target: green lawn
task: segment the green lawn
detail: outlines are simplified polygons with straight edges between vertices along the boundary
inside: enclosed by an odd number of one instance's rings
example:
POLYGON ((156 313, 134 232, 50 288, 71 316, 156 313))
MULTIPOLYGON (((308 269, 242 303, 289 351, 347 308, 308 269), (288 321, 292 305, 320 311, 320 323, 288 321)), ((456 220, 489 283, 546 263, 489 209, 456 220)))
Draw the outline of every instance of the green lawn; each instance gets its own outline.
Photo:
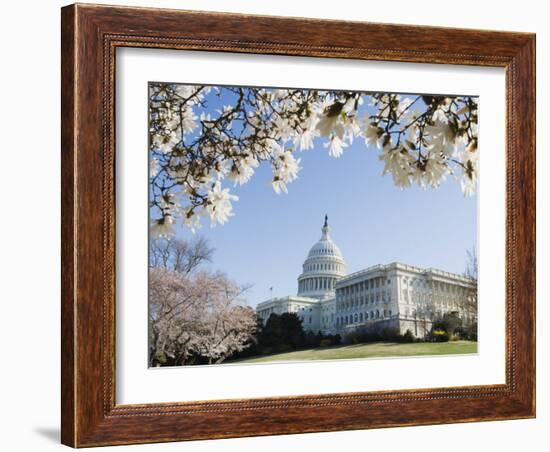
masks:
POLYGON ((231 363, 261 363, 277 361, 296 361, 319 360, 394 357, 429 355, 443 355, 477 353, 477 342, 463 341, 455 341, 457 342, 435 343, 415 343, 405 344, 380 342, 376 343, 326 347, 269 355, 231 361, 231 363))

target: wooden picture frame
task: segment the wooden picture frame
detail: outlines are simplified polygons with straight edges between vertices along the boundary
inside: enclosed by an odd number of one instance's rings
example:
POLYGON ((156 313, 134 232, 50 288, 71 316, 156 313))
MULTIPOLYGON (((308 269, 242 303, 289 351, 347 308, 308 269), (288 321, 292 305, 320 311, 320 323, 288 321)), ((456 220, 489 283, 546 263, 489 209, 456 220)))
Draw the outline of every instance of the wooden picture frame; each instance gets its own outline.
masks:
POLYGON ((535 34, 229 14, 75 4, 62 8, 62 370, 62 443, 76 447, 189 440, 493 420, 528 418, 535 417, 535 34), (135 47, 338 58, 501 67, 506 69, 506 384, 499 385, 441 388, 200 402, 180 402, 140 405, 116 405, 115 400, 115 121, 115 50, 119 47, 135 47))

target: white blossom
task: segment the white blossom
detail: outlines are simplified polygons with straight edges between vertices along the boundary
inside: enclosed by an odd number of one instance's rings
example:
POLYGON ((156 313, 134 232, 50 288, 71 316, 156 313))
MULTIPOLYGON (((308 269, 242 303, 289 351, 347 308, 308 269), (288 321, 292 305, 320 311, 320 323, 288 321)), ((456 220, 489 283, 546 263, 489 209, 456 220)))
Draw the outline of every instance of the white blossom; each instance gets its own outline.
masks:
POLYGON ((435 111, 432 116, 432 120, 437 122, 448 123, 448 119, 446 114, 442 108, 441 107, 436 110, 435 111))
POLYGON ((272 185, 276 193, 279 194, 282 192, 288 193, 286 184, 298 178, 298 173, 301 168, 299 166, 301 159, 295 159, 291 151, 280 148, 274 153, 273 166, 273 171, 274 177, 272 183, 272 185))
POLYGON ((175 220, 170 214, 166 214, 161 218, 151 220, 150 228, 150 232, 152 236, 161 238, 164 237, 170 237, 174 236, 174 226, 175 220))
POLYGON ((463 192, 465 196, 471 196, 475 193, 475 189, 477 184, 477 152, 464 151, 461 156, 461 162, 463 166, 463 174, 461 178, 461 187, 463 192))
POLYGON ((191 230, 191 232, 195 233, 197 229, 200 229, 202 225, 200 219, 200 215, 194 213, 192 207, 188 207, 187 209, 184 209, 183 219, 183 223, 191 230))
POLYGON ((448 156, 452 156, 456 149, 456 145, 455 141, 456 135, 453 129, 449 123, 438 120, 432 125, 427 125, 425 128, 425 132, 428 136, 429 140, 429 149, 444 153, 448 156))
POLYGON ((334 135, 330 138, 330 142, 324 143, 324 147, 327 147, 329 150, 329 155, 333 157, 338 158, 343 154, 343 150, 347 145, 338 135, 334 135))
POLYGON ((176 85, 175 90, 176 94, 181 97, 185 99, 189 98, 190 97, 197 92, 197 88, 195 86, 187 85, 176 85))
POLYGON ((181 116, 181 123, 180 125, 182 130, 182 134, 185 135, 192 132, 196 129, 197 125, 196 120, 197 118, 193 111, 194 110, 190 107, 183 110, 181 116))
POLYGON ((234 160, 229 174, 229 179, 233 181, 236 184, 242 185, 249 181, 254 173, 254 168, 258 167, 259 163, 257 159, 251 155, 247 155, 246 157, 234 160))
POLYGON ((334 133, 338 134, 343 136, 344 130, 343 126, 340 119, 339 115, 327 116, 329 115, 322 114, 317 124, 317 129, 320 135, 327 137, 334 133))
POLYGON ((382 174, 391 173, 395 186, 403 188, 411 186, 410 173, 410 166, 414 159, 407 151, 400 149, 391 149, 387 146, 379 157, 380 160, 384 162, 384 168, 382 174))
POLYGON ((206 210, 209 215, 213 226, 217 223, 222 224, 228 221, 229 217, 233 216, 232 206, 231 202, 239 200, 238 196, 230 194, 228 189, 222 189, 219 180, 213 184, 211 189, 208 193, 208 199, 209 201, 206 207, 206 210))
POLYGON ((367 146, 372 145, 376 145, 377 149, 382 149, 384 146, 384 144, 389 144, 389 137, 386 133, 384 129, 373 123, 372 123, 367 116, 365 119, 365 129, 363 133, 364 138, 367 146))
POLYGON ((175 146, 179 143, 181 139, 178 133, 174 132, 163 134, 153 134, 152 145, 154 150, 155 149, 162 153, 167 154, 173 151, 175 146))
POLYGON ((294 140, 294 144, 298 150, 306 150, 313 149, 314 145, 314 139, 319 135, 319 131, 317 130, 318 116, 313 114, 304 122, 303 127, 301 132, 298 132, 294 140))

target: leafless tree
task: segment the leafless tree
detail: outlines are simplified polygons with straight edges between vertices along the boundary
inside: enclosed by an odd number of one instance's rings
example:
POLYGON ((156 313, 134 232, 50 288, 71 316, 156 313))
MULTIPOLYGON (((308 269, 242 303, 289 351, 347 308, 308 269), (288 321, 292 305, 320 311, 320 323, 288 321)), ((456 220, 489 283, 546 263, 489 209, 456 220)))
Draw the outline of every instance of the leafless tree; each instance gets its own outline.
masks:
POLYGON ((473 287, 470 294, 467 298, 466 304, 466 308, 472 313, 477 313, 478 305, 478 260, 476 248, 472 246, 472 250, 467 250, 467 257, 466 268, 464 272, 464 276, 471 279, 473 284, 473 287))
POLYGON ((463 275, 476 281, 478 280, 478 260, 476 248, 472 246, 472 250, 467 250, 467 256, 466 269, 463 275))
POLYGON ((199 267, 202 263, 211 261, 214 249, 210 247, 207 239, 201 236, 197 236, 189 241, 173 238, 151 238, 150 245, 150 266, 157 268, 164 268, 178 273, 189 274, 199 267))

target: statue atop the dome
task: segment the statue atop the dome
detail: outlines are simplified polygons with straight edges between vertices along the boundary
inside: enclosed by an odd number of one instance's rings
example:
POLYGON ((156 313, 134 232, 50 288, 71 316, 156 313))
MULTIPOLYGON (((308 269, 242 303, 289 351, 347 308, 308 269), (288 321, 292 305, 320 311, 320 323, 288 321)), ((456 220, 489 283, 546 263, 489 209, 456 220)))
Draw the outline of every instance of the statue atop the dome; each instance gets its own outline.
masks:
POLYGON ((329 215, 325 214, 325 219, 323 228, 324 227, 328 227, 328 216, 329 215))

